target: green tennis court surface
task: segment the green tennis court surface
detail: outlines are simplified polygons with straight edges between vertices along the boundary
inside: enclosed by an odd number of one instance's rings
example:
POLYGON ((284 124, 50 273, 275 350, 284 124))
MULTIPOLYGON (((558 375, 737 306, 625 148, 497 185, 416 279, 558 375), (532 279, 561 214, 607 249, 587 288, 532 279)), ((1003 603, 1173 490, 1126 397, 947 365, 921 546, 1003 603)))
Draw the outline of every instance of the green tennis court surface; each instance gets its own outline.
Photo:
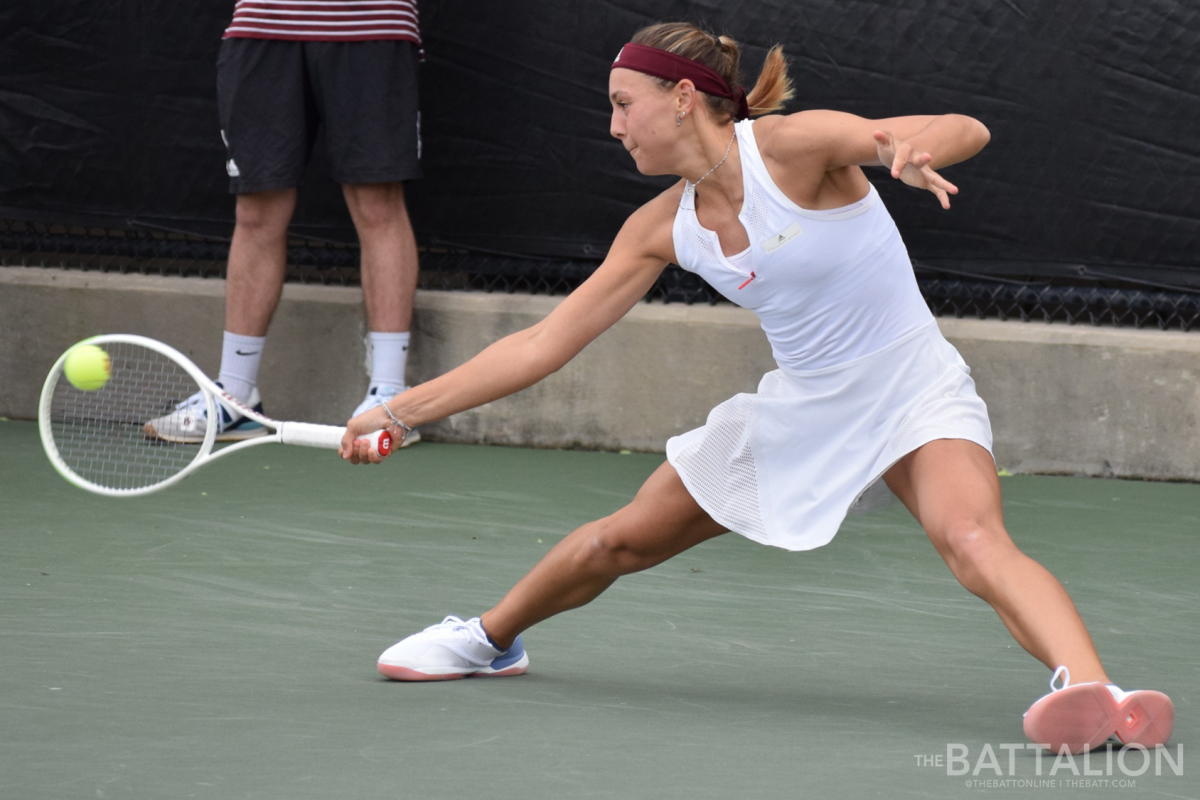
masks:
MULTIPOLYGON (((1114 678, 1130 689, 1146 683, 1173 696, 1178 718, 1173 744, 1184 746, 1183 775, 1166 763, 1133 777, 1093 757, 1088 777, 1045 759, 1038 777, 1033 751, 1016 751, 1014 774, 1002 744, 1024 743, 1020 714, 1045 691, 1048 672, 1014 645, 991 610, 959 587, 916 525, 900 508, 848 522, 830 547, 793 555, 727 535, 644 574, 623 579, 594 605, 544 623, 526 634, 532 672, 520 678, 412 684, 386 682, 375 673, 374 658, 391 643, 452 613, 467 617, 486 609, 570 528, 620 507, 662 457, 421 444, 379 468, 349 467, 327 452, 271 446, 236 455, 155 496, 122 501, 94 497, 68 486, 49 468, 32 423, 0 422, 0 798, 884 798, 1036 795, 1198 797, 1197 712, 1200 653, 1200 486, 1024 476, 1003 479, 1008 523, 1019 544, 1058 575, 1078 603, 1114 678), (964 745, 972 772, 989 744, 1000 767, 958 777, 922 761, 964 745), (1037 788, 967 786, 971 781, 1043 781, 1037 788)), ((1123 763, 1135 773, 1142 761, 1135 751, 1123 763)))

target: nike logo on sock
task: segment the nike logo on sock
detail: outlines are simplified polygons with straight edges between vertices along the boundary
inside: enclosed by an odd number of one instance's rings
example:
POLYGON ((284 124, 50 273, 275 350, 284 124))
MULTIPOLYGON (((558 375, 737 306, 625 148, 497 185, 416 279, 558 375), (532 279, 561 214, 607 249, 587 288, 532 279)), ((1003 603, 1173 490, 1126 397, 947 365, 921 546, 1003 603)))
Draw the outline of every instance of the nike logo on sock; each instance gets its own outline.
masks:
POLYGON ((240 350, 235 350, 236 354, 240 356, 249 356, 254 355, 259 353, 261 351, 256 351, 244 352, 240 350))

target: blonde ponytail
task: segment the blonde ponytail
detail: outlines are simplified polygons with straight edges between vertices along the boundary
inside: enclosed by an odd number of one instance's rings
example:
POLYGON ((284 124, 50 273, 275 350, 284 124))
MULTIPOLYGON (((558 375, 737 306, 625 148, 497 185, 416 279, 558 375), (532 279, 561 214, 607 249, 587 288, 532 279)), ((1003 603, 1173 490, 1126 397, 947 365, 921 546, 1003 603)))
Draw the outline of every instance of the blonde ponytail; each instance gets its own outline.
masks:
POLYGON ((756 84, 748 93, 747 100, 752 117, 779 111, 788 100, 792 99, 794 95, 793 83, 787 73, 787 62, 783 54, 782 45, 775 45, 768 52, 756 84))

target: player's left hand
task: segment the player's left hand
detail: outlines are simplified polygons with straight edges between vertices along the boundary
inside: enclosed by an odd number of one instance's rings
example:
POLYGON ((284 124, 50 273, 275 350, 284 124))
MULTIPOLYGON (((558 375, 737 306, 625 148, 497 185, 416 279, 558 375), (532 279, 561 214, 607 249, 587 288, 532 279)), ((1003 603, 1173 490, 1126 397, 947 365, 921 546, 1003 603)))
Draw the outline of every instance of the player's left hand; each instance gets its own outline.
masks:
POLYGON ((890 167, 892 177, 914 187, 930 191, 936 196, 944 209, 950 209, 949 194, 958 194, 958 188, 942 177, 928 165, 934 159, 931 154, 917 151, 905 140, 897 140, 887 131, 878 130, 874 132, 880 164, 890 167))
POLYGON ((386 456, 380 455, 369 440, 362 437, 384 428, 390 420, 381 407, 375 407, 348 421, 339 452, 342 458, 354 464, 370 463, 375 464, 381 463, 386 456))

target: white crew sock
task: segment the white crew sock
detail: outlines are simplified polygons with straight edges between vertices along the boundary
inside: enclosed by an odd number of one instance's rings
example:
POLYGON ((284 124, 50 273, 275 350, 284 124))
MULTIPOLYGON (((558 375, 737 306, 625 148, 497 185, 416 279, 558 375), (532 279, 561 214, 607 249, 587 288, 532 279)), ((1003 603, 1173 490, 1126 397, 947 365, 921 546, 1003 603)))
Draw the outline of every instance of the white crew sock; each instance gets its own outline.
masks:
POLYGON ((221 365, 218 380, 228 393, 244 402, 249 400, 255 387, 263 348, 267 337, 240 336, 225 330, 221 365))
POLYGON ((405 375, 410 336, 410 332, 394 333, 369 332, 371 349, 371 367, 370 390, 382 385, 387 385, 399 390, 406 388, 405 375))

